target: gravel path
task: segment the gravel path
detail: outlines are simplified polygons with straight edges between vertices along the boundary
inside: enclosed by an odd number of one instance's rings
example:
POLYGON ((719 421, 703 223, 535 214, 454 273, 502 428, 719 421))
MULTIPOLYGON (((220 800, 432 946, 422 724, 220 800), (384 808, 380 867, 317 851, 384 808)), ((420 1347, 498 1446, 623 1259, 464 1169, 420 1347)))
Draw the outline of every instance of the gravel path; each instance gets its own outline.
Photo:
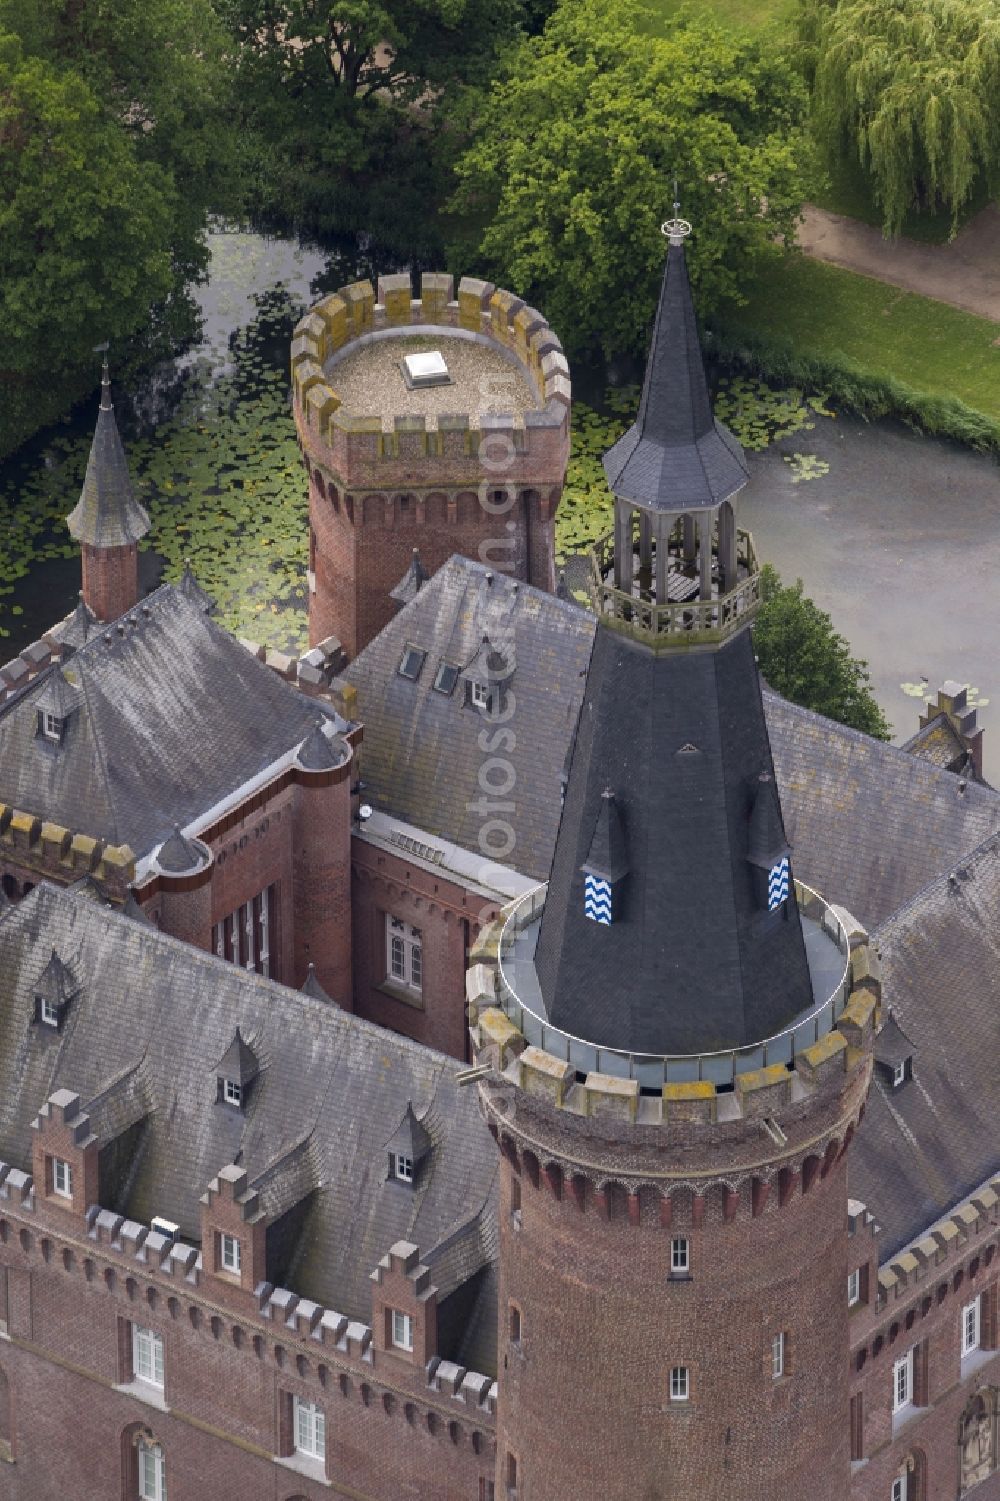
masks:
POLYGON ((946 245, 927 245, 903 238, 887 242, 876 227, 806 204, 798 238, 800 246, 810 256, 947 303, 996 322, 1000 322, 1000 205, 991 205, 981 211, 946 245))

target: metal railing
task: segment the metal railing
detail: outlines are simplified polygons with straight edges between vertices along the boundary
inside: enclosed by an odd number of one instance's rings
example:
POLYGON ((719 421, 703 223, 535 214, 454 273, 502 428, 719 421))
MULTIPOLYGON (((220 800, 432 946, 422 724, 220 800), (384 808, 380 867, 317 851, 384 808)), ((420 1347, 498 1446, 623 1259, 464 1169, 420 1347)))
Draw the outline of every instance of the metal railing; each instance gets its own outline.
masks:
POLYGON ((603 536, 590 551, 590 595, 595 612, 625 632, 652 642, 659 648, 691 649, 723 641, 747 624, 756 612, 761 598, 760 574, 752 535, 749 531, 737 530, 737 567, 748 574, 733 589, 709 599, 657 603, 620 589, 605 580, 614 568, 614 534, 603 536))
POLYGON ((823 907, 822 926, 843 957, 845 965, 835 989, 806 1015, 778 1033, 755 1044, 718 1051, 679 1055, 642 1054, 593 1044, 555 1027, 520 999, 511 978, 511 954, 518 937, 542 916, 548 886, 538 886, 508 908, 499 942, 500 1006, 529 1043, 583 1071, 637 1080, 643 1088, 659 1090, 664 1084, 707 1081, 719 1086, 732 1086, 736 1075, 776 1064, 790 1064, 796 1055, 832 1031, 850 995, 850 952, 848 934, 833 909, 815 891, 796 880, 794 884, 798 908, 818 903, 823 907))

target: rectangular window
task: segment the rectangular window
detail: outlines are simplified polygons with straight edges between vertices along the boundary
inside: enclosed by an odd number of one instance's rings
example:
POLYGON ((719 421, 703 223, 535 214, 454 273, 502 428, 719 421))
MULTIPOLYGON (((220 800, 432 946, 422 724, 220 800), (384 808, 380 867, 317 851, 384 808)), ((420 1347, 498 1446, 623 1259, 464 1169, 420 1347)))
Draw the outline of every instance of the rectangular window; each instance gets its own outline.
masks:
POLYGON ((519 1308, 515 1305, 511 1303, 509 1324, 510 1334, 510 1339, 512 1343, 519 1344, 521 1340, 521 1313, 519 1308))
POLYGON ((686 1402, 689 1398, 689 1371, 687 1367, 681 1366, 672 1367, 670 1382, 670 1401, 675 1402, 686 1402))
POLYGON ((473 707, 480 710, 486 710, 489 705, 489 688, 486 684, 470 680, 470 700, 473 707))
POLYGON ((419 677, 426 657, 426 652, 408 643, 398 668, 399 675, 412 681, 416 681, 419 677))
POLYGON ((240 1106, 242 1101, 242 1087, 239 1083, 227 1079, 224 1083, 224 1093, 225 1103, 240 1106))
POLYGON ((7 1268, 0 1264, 0 1333, 6 1334, 8 1330, 8 1277, 7 1268))
POLYGON ((910 1405, 913 1400, 913 1350, 910 1350, 907 1354, 896 1361, 893 1368, 893 1412, 897 1413, 910 1405))
POLYGON ((905 1476, 896 1476, 892 1482, 891 1501, 906 1501, 906 1481, 905 1476))
POLYGON ((392 1343, 394 1347, 407 1351, 413 1351, 413 1317, 399 1310, 392 1310, 392 1343))
POLYGON ((140 1501, 166 1501, 165 1463, 161 1446, 141 1438, 138 1447, 139 1469, 139 1493, 140 1501))
POLYGON ((433 684, 434 691, 450 696, 454 689, 459 675, 459 668, 442 659, 439 665, 433 684))
POLYGON ((785 1334, 782 1332, 775 1335, 772 1340, 771 1353, 771 1371, 773 1380, 781 1379, 785 1373, 785 1349, 786 1339, 785 1334))
POLYGON ((962 1338, 961 1350, 963 1358, 979 1347, 981 1334, 981 1295, 962 1308, 962 1322, 961 1326, 962 1338))
POLYGON ((62 719, 53 713, 45 711, 42 717, 42 727, 44 737, 54 741, 60 741, 62 734, 62 719))
POLYGON ((390 979, 419 994, 422 988, 422 931, 389 914, 386 914, 386 935, 387 943, 386 958, 387 974, 390 979))
POLYGON ((72 1170, 70 1164, 61 1159, 52 1158, 53 1188, 54 1194, 67 1198, 72 1198, 72 1170))
POLYGON ((414 1174, 413 1159, 404 1154, 394 1154, 394 1163, 393 1168, 394 1176, 397 1180, 408 1183, 412 1183, 414 1174))
POLYGON ((895 1065, 893 1075, 893 1086, 897 1087, 903 1084, 906 1078, 906 1063, 905 1060, 895 1065))
POLYGON ((852 1307, 860 1302, 860 1269, 856 1269, 848 1275, 848 1306, 852 1307))
POLYGON ((267 976, 272 974, 271 955, 271 934, 276 887, 273 883, 213 926, 212 948, 216 956, 247 969, 267 976))
POLYGON ((325 1459, 325 1414, 316 1404, 303 1400, 296 1396, 293 1400, 293 1412, 294 1444, 296 1451, 320 1460, 325 1459))
POLYGON ((134 1378, 148 1383, 162 1390, 164 1385, 164 1365, 162 1337, 154 1331, 133 1325, 133 1372, 134 1378))
POLYGON ((687 1273, 690 1269, 689 1244, 687 1237, 673 1237, 671 1245, 671 1271, 675 1274, 687 1273))
POLYGON ((239 1240, 223 1232, 220 1237, 221 1244, 220 1249, 220 1261, 222 1269, 237 1274, 241 1271, 241 1248, 239 1240))
POLYGON ((47 1025, 54 1027, 58 1027, 59 1021, 59 1013, 57 1005, 47 998, 41 998, 39 1014, 41 1021, 47 1025))

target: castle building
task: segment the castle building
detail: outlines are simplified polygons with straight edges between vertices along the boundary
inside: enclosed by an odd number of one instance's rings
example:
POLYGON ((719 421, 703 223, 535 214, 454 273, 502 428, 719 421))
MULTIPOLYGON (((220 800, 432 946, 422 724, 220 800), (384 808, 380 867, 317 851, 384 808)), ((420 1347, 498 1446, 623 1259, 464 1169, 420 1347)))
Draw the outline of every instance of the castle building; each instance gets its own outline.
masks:
POLYGON ((565 471, 569 386, 561 350, 540 316, 482 282, 387 278, 328 297, 296 330, 293 401, 311 488, 310 649, 298 660, 230 638, 190 573, 140 599, 133 561, 142 523, 105 385, 87 483, 71 524, 85 551, 80 607, 0 672, 0 1494, 12 1501, 127 1501, 351 1498, 355 1501, 767 1500, 1000 1501, 1000 1246, 995 915, 1000 905, 1000 795, 982 780, 980 733, 959 685, 946 685, 908 749, 888 746, 789 704, 761 684, 751 647, 760 565, 737 508, 748 473, 740 446, 712 414, 685 264, 685 225, 674 220, 637 422, 605 458, 615 527, 592 555, 590 611, 553 592, 551 522, 565 471), (496 484, 488 442, 499 431, 510 467, 496 484), (481 394, 502 373, 506 406, 481 394))

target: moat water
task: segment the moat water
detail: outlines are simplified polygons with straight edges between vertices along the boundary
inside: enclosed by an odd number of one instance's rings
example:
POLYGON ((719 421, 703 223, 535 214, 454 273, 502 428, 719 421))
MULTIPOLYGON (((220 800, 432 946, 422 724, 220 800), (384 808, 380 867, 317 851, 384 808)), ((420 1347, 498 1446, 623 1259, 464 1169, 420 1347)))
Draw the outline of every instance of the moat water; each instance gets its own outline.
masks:
MULTIPOLYGON (((923 697, 949 677, 971 685, 985 731, 986 776, 1000 782, 1000 682, 996 646, 1000 638, 1000 466, 995 459, 911 433, 896 423, 867 424, 842 414, 750 455, 752 479, 741 505, 741 521, 754 532, 759 556, 774 563, 787 582, 798 578, 870 667, 876 695, 900 740, 915 732, 923 697)), ((221 231, 212 235, 211 275, 196 293, 202 320, 201 336, 187 352, 157 369, 139 391, 114 390, 116 409, 141 497, 153 515, 152 549, 142 554, 143 586, 150 587, 191 555, 197 575, 221 602, 220 616, 230 627, 276 644, 295 646, 304 635, 305 491, 287 402, 287 357, 291 328, 312 300, 355 276, 384 270, 353 245, 334 251, 250 233, 221 231)), ((38 435, 0 469, 0 659, 13 655, 73 606, 79 586, 79 561, 61 520, 76 501, 96 412, 97 394, 64 421, 38 435)))

